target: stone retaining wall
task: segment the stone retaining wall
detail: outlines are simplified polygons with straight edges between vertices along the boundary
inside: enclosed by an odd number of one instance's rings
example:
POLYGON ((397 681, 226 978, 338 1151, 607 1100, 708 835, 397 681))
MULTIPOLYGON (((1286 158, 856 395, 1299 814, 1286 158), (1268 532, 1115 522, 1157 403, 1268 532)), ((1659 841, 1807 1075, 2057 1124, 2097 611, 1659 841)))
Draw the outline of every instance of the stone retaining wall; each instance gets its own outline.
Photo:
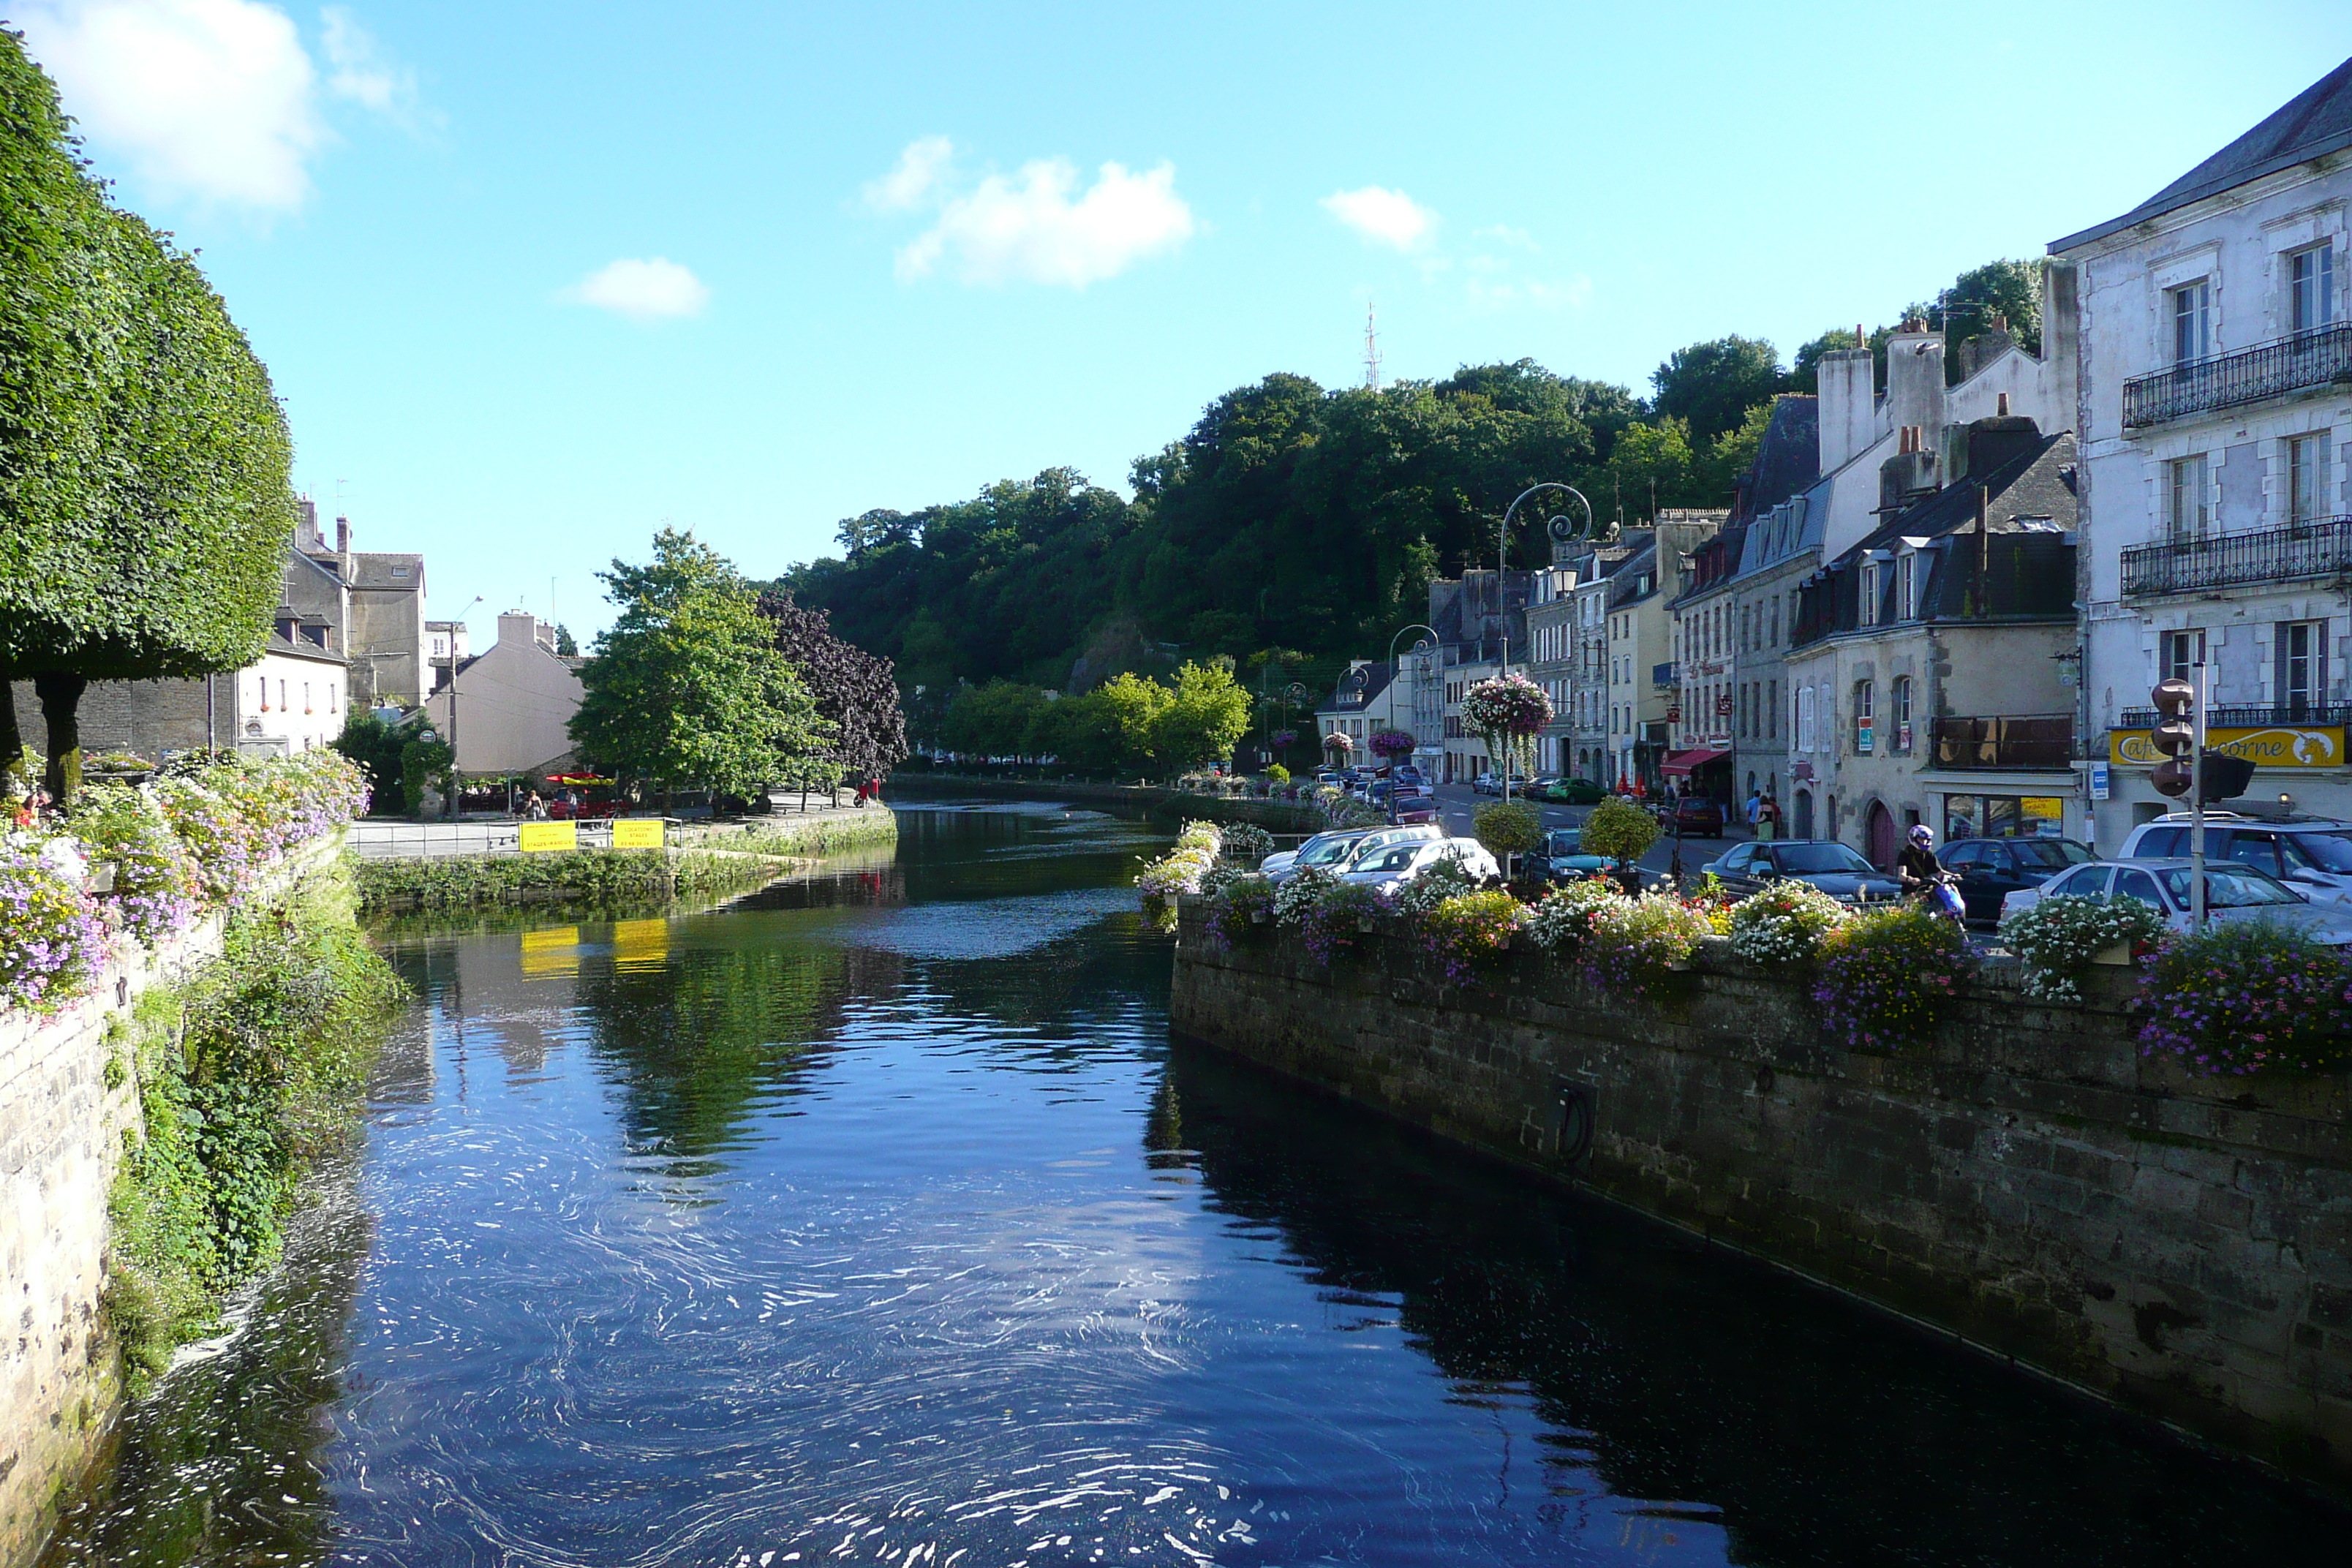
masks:
MULTIPOLYGON (((137 1092, 127 1070, 109 1071, 120 1050, 115 1026, 152 985, 175 984, 220 955, 225 921, 215 912, 192 924, 155 952, 109 967, 89 997, 47 1019, 16 1013, 0 1017, 0 1277, 7 1294, 7 1337, 0 1342, 0 1565, 30 1562, 55 1521, 57 1503, 85 1471, 120 1397, 119 1364, 100 1321, 110 1191, 123 1148, 123 1132, 138 1121, 137 1092)), ((253 896, 272 900, 332 864, 341 847, 340 834, 310 842, 267 876, 253 896)))
POLYGON ((1804 988, 1716 952, 1657 1002, 1597 996, 1538 952, 1510 952, 1480 987, 1454 990, 1398 928, 1371 938, 1370 956, 1318 966, 1293 934, 1267 925, 1227 953, 1208 948, 1190 899, 1182 910, 1171 1003, 1177 1029, 1496 1156, 1605 1194, 1815 1277, 2147 1413, 2338 1488, 2352 1488, 2352 1076, 2195 1079, 2135 1049, 2120 972, 2108 972, 2082 1007, 2032 1005, 2012 991, 1976 983, 1952 1004, 1931 1047, 1887 1057, 1827 1041, 1804 988), (1593 1115, 1590 1153, 1564 1164, 1560 1139, 1587 1095, 1593 1115))

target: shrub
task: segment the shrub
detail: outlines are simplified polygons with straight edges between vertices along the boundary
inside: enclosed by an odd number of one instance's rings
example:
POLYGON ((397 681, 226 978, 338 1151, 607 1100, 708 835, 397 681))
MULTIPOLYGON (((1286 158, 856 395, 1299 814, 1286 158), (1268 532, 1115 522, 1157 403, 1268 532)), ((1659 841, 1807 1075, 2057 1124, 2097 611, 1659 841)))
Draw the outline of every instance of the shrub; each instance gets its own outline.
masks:
POLYGON ((1287 924, 1303 923, 1330 889, 1343 885, 1335 873, 1320 867, 1307 867, 1294 870, 1276 890, 1272 906, 1276 921, 1287 924))
POLYGON ((1525 927, 1530 941, 1538 948, 1564 958, 1579 952, 1591 936, 1595 917, 1605 909, 1632 901, 1612 883, 1597 878, 1568 884, 1534 905, 1525 927))
POLYGON ((1427 950, 1439 960, 1450 983, 1461 986, 1472 983, 1476 964, 1506 950, 1527 910, 1507 893, 1496 890, 1461 894, 1443 899, 1421 921, 1421 938, 1427 950))
POLYGON ((1640 994, 1662 983, 1674 967, 1686 963, 1701 939, 1714 932, 1709 913, 1668 893, 1653 892, 1635 898, 1621 897, 1599 905, 1591 917, 1590 933, 1583 945, 1579 966, 1589 982, 1603 989, 1640 994))
POLYGON ((84 869, 78 847, 64 837, 40 839, 14 832, 0 840, 0 1013, 23 1009, 40 1014, 53 1013, 89 990, 106 957, 109 932, 95 906, 79 889, 84 869))
POLYGON ((1846 922, 1850 912, 1833 898, 1809 884, 1786 879, 1730 907, 1727 925, 1734 952, 1740 958, 1767 966, 1788 967, 1810 963, 1817 958, 1825 937, 1846 922))
POLYGON ((1274 851, 1273 837, 1266 829, 1252 824, 1239 823, 1222 826, 1220 830, 1222 840, 1220 858, 1253 868, 1274 851))
POLYGON ((71 834, 89 848, 91 859, 112 864, 112 888, 104 897, 120 914, 124 928, 150 945, 184 925, 194 910, 200 888, 196 863, 150 792, 120 784, 89 784, 76 798, 69 824, 71 834))
POLYGON ((165 777, 154 783, 154 797, 168 824, 195 861, 204 901, 215 904, 230 904, 244 891, 262 859, 258 837, 244 813, 210 788, 192 778, 165 777))
POLYGON ((1265 776, 1276 784, 1286 784, 1291 780, 1292 774, 1286 767, 1277 762, 1269 765, 1265 771, 1265 776))
POLYGON ((1447 900, 1481 890, 1484 880, 1468 870, 1458 857, 1450 854, 1439 856, 1398 889, 1391 898, 1392 907, 1399 912, 1416 917, 1428 915, 1447 900))
POLYGON ((2155 941, 2164 931, 2163 920, 2153 907, 2138 899, 2061 895, 2042 899, 2001 919, 1999 935, 2018 953, 2023 963, 2021 988, 2028 996, 2062 1001, 2081 1001, 2079 979, 2097 952, 2122 942, 2138 949, 2155 941))
POLYGON ((2135 1010, 2143 1019, 2137 1037, 2146 1055, 2174 1055, 2189 1071, 2202 1075, 2243 1075, 2274 1066, 2317 1073, 2352 1065, 2352 960, 2291 928, 2264 921, 2211 926, 2202 933, 2163 941, 2145 963, 2135 1010))
POLYGON ((1527 853, 1541 846, 1546 841, 1539 810, 1517 801, 1507 802, 1497 801, 1480 805, 1474 815, 1474 834, 1478 842, 1501 860, 1512 854, 1527 853))
POLYGON ((1210 900, 1205 913, 1205 930, 1212 948, 1223 952, 1246 936, 1260 917, 1270 916, 1274 900, 1274 887, 1265 877, 1253 873, 1240 873, 1227 879, 1210 900))
POLYGON ((1963 935, 1950 921, 1916 907, 1898 906, 1856 916, 1827 934, 1821 945, 1821 974, 1812 995, 1824 1007, 1824 1022, 1852 1047, 1889 1049, 1925 1037, 1944 1002, 1952 995, 1962 962, 1963 935))
POLYGON ((1612 798, 1597 804, 1583 823, 1580 843, 1586 852, 1608 857, 1622 867, 1631 867, 1656 843, 1662 830, 1654 816, 1627 802, 1612 798))
MULTIPOLYGON (((1364 885, 1345 883, 1327 876, 1317 889, 1317 896, 1300 921, 1304 943, 1316 961, 1328 966, 1342 952, 1359 945, 1364 933, 1363 923, 1381 912, 1381 899, 1364 885)), ((1295 883, 1286 883, 1280 892, 1287 893, 1295 883)))

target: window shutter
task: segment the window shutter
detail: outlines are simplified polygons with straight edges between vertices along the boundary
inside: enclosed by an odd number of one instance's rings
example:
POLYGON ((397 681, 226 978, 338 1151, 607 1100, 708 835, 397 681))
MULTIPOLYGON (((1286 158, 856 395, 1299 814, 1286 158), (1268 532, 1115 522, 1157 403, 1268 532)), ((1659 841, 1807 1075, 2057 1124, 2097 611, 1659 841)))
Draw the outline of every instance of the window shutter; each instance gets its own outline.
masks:
POLYGON ((2311 700, 2315 707, 2326 707, 2328 702, 2328 653, 2330 621, 2323 620, 2314 624, 2312 632, 2313 652, 2313 667, 2311 700))
POLYGON ((2281 622, 2274 626, 2274 681, 2273 692, 2273 706, 2284 707, 2289 701, 2289 676, 2290 623, 2281 622))

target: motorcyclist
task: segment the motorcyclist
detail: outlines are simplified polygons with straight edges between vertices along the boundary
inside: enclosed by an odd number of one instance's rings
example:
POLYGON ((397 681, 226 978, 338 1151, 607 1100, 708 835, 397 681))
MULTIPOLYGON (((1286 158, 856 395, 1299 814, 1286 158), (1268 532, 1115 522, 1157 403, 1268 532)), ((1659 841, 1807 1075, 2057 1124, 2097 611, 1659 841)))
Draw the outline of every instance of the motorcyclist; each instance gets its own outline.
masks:
POLYGON ((1907 845, 1898 855, 1895 870, 1906 892, 1924 899, 1945 879, 1946 872, 1933 848, 1933 830, 1922 823, 1909 828, 1907 845))

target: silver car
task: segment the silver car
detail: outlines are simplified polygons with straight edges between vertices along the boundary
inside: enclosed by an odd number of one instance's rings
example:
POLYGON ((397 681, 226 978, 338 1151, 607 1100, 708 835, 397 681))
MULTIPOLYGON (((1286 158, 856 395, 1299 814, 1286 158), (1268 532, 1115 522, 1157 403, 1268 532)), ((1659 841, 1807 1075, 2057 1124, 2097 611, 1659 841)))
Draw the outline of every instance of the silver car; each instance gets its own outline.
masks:
POLYGON ((1496 878, 1501 874, 1493 855, 1473 838, 1439 838, 1433 840, 1399 841, 1361 854, 1341 876, 1344 881, 1370 887, 1375 892, 1392 892, 1442 858, 1453 858, 1475 878, 1496 878))
MULTIPOLYGON (((2205 880, 2208 920, 2213 925, 2268 922, 2301 931, 2325 946, 2352 945, 2352 911, 2311 904, 2294 889, 2259 869, 2240 864, 2208 862, 2205 880)), ((2191 863, 2186 858, 2119 861, 2095 861, 2073 868, 2037 887, 2014 889, 2003 899, 2002 915, 2031 907, 2043 898, 2064 896, 2132 897, 2157 907, 2169 930, 2184 934, 2191 929, 2191 863)))
POLYGON ((1297 850, 1280 851, 1265 858, 1258 869, 1276 885, 1286 880, 1298 869, 1314 866, 1335 873, 1344 868, 1360 843, 1372 833, 1370 829, 1350 829, 1322 833, 1307 839, 1297 850))

